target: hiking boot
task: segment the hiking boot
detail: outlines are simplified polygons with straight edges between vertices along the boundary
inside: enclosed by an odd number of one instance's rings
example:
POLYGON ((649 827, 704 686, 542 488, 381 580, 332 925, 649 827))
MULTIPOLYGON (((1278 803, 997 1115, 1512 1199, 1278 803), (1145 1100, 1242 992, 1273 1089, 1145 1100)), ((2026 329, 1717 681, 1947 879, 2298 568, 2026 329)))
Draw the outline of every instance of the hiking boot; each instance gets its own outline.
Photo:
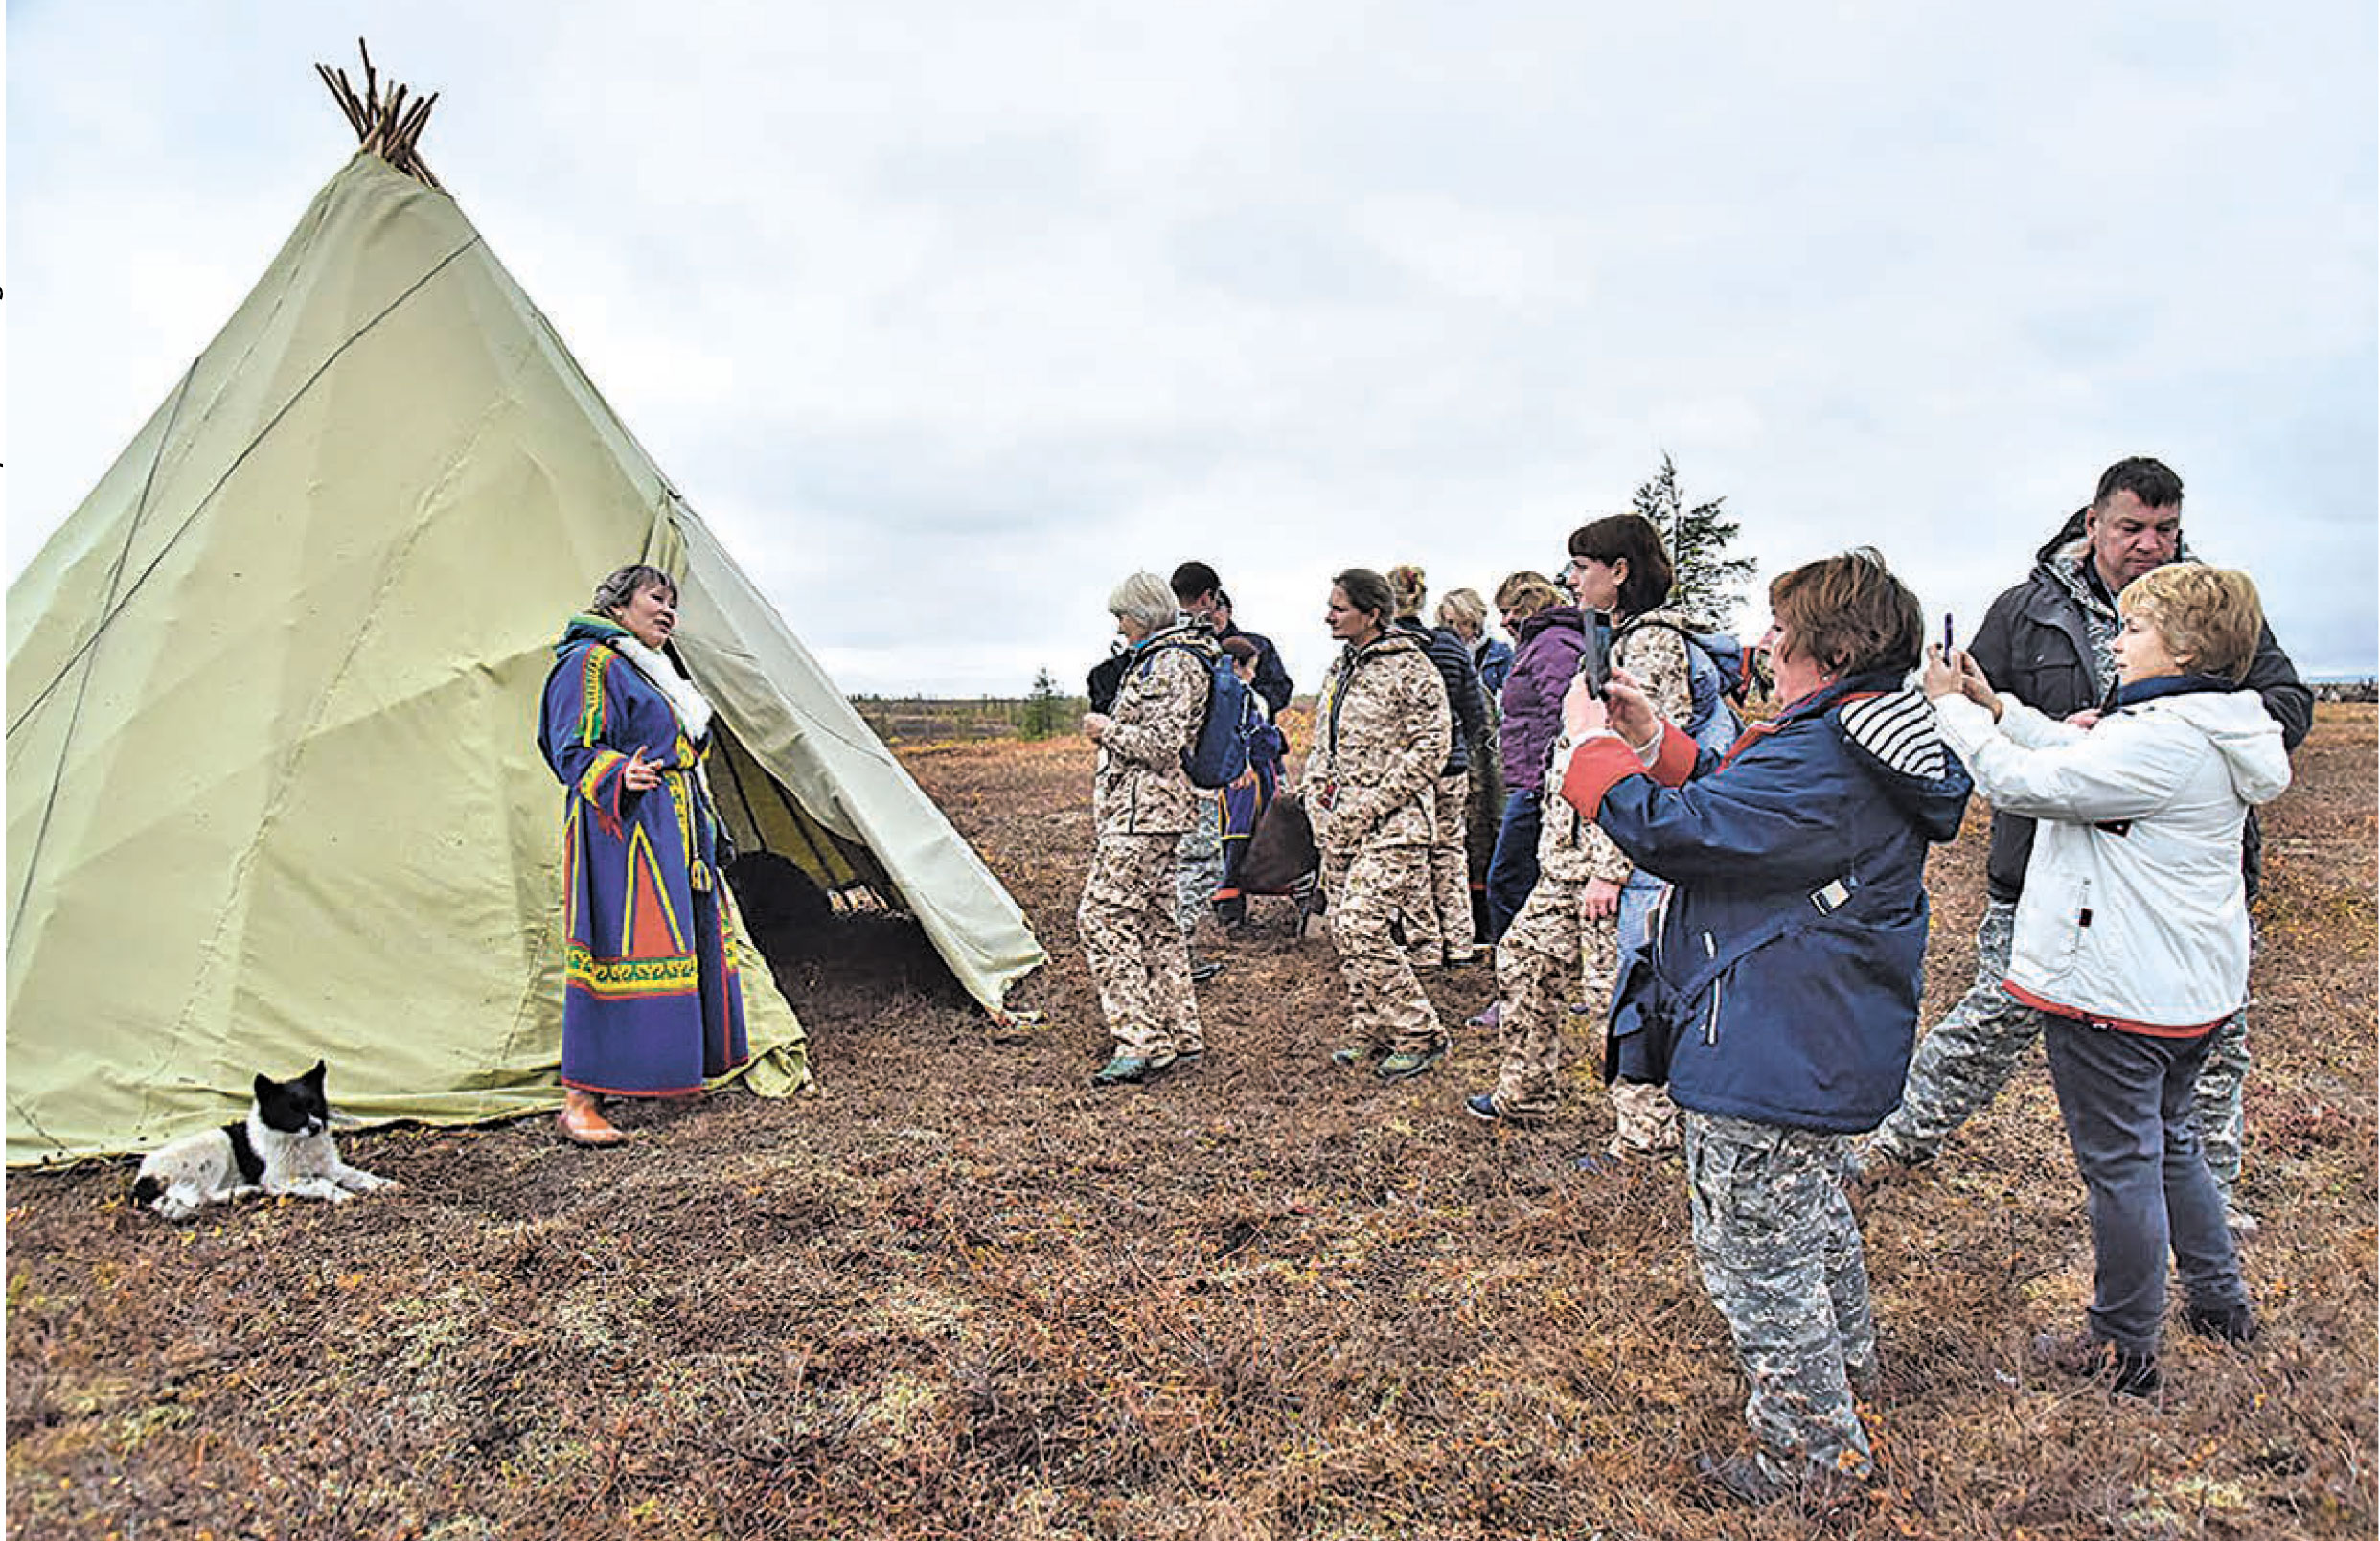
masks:
POLYGON ((2213 1307, 2191 1306, 2185 1311, 2184 1320, 2185 1327, 2200 1335, 2217 1339, 2236 1346, 2254 1342, 2261 1334, 2261 1326, 2252 1308, 2244 1303, 2213 1307))
POLYGON ((1390 1054, 1379 1062, 1377 1072, 1384 1080, 1394 1081, 1414 1077, 1431 1069, 1445 1057, 1447 1050, 1443 1044, 1422 1051, 1401 1050, 1390 1054))
POLYGON ((2123 1350, 2112 1342, 2086 1330, 2071 1334, 2046 1333, 2036 1336, 2032 1346, 2033 1358, 2048 1368, 2080 1378, 2109 1377, 2111 1394, 2145 1399, 2154 1398, 2163 1381, 2155 1354, 2123 1350))
POLYGON ((1465 1026, 1484 1030, 1497 1030, 1500 1028, 1500 1001, 1492 1003, 1483 1011, 1466 1020, 1465 1026))
POLYGON ((1091 1085, 1099 1087, 1146 1082, 1174 1068, 1180 1058, 1170 1050, 1150 1057, 1115 1054, 1090 1077, 1091 1085))

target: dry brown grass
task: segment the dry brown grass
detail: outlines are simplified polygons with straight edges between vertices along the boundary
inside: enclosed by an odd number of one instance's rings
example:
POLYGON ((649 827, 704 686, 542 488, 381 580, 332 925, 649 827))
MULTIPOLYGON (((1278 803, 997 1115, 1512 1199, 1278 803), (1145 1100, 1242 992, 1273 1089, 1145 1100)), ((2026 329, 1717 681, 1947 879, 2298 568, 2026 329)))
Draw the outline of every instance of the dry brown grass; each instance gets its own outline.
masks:
MULTIPOLYGON (((936 749, 909 763, 1025 905, 1055 962, 1022 992, 1055 1025, 995 1044, 904 922, 855 916, 828 942, 779 937, 780 974, 812 1031, 826 1099, 770 1104, 739 1094, 648 1116, 628 1151, 568 1150, 540 1120, 481 1131, 389 1130, 350 1139, 351 1155, 408 1187, 364 1205, 243 1205, 179 1230, 122 1208, 123 1166, 12 1179, 9 1192, 8 1529, 22 1538, 158 1536, 1776 1537, 1812 1533, 1801 1515, 1705 1512, 1685 1494, 1689 1452, 1739 1447, 1741 1389, 1727 1341, 1695 1278, 1674 1171, 1597 1184, 1568 1168, 1609 1127, 1582 1071, 1568 1112, 1547 1132, 1483 1131, 1459 1111, 1492 1065, 1476 1034, 1437 1075, 1392 1089, 1324 1064, 1344 1004, 1326 940, 1276 936, 1242 947, 1205 995, 1212 1064, 1158 1086, 1095 1095, 1083 1081, 1106 1046, 1075 944, 1073 905, 1088 834, 1086 747, 1064 741, 936 749)), ((2374 1528, 2374 745, 2371 708, 2325 707, 2294 790, 2274 811, 2247 1196, 2265 1222, 2246 1259, 2268 1336, 2245 1353, 2173 1335, 2167 1400, 2150 1410, 2037 1376, 2022 1351, 2033 1330, 2073 1322, 2089 1292, 2083 1205, 2038 1063, 1928 1174, 1881 1190, 1865 1222, 1891 1374, 1870 1415, 1890 1483, 1874 1500, 1814 1527, 1842 1536, 2369 1536, 2374 1528)), ((1967 982, 1980 818, 1932 873, 1939 903, 1928 994, 1936 1010, 1967 982)), ((1480 969, 1432 980, 1455 1020, 1484 1003, 1491 982, 1480 969)))

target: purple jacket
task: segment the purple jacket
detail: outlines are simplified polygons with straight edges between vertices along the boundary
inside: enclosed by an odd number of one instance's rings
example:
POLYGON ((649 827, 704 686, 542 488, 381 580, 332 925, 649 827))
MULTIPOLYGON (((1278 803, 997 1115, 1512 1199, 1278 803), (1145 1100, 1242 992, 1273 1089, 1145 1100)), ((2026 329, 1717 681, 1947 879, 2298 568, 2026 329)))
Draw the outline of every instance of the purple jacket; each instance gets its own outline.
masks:
POLYGON ((1551 607, 1522 623, 1516 656, 1501 697, 1502 717, 1499 745, 1507 792, 1540 792, 1552 743, 1561 730, 1561 703, 1586 646, 1585 619, 1581 610, 1571 604, 1551 607))

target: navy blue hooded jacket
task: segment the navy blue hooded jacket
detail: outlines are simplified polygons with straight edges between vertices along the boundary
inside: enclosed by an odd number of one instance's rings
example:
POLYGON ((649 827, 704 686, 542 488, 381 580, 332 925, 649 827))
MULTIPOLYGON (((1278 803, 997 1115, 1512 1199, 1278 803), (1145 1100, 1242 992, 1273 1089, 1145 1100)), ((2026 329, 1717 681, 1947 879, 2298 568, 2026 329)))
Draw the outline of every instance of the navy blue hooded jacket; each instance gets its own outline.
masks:
POLYGON ((1664 911, 1656 917, 1651 957, 1630 959, 1612 1027, 1615 1035, 1647 1030, 1668 1041, 1667 1081, 1676 1103, 1697 1112, 1830 1133, 1872 1130, 1898 1103, 1914 1038, 1929 917, 1923 877, 1927 846, 1957 835, 1973 784, 1940 737, 1930 705, 1895 675, 1867 675, 1841 681, 1750 727, 1725 757, 1697 751, 1691 737, 1669 725, 1650 774, 1615 737, 1590 738, 1572 758, 1560 792, 1596 820, 1629 857, 1674 885, 1664 911))

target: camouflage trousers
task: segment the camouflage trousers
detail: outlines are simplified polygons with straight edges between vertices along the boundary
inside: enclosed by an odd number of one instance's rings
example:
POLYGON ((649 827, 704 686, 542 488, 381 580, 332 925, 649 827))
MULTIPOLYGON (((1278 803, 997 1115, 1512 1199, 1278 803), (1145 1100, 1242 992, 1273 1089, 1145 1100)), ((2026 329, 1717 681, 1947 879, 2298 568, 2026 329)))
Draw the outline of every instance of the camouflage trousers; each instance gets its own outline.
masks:
POLYGON ((1580 984, 1583 960, 1585 999, 1594 1009, 1586 1020, 1601 1025, 1615 977, 1616 929, 1614 917, 1589 918, 1585 911, 1587 883, 1561 879, 1542 870, 1528 897, 1496 947, 1496 969, 1500 1011, 1501 1070, 1491 1097, 1499 1115, 1518 1120, 1545 1117, 1560 1105, 1561 1030, 1580 984))
POLYGON ((1087 967, 1119 1053, 1137 1057, 1200 1051, 1204 1047, 1195 995, 1189 979, 1184 938, 1174 914, 1177 836, 1109 834, 1097 838, 1077 913, 1087 967))
POLYGON ((1194 825, 1179 836, 1177 849, 1176 894, 1178 926, 1184 938, 1192 935, 1224 880, 1226 867, 1222 830, 1224 814, 1221 796, 1202 793, 1194 813, 1194 825))
MULTIPOLYGON (((1870 1155, 1905 1163, 1932 1159, 1951 1134, 1999 1095, 2044 1027, 2044 1015, 2005 992, 2016 909, 2014 903, 1989 901, 1977 932, 1977 968, 1970 991, 1918 1045, 1906 1078, 1901 1103, 1867 1141, 1870 1155)), ((2250 1063, 2245 1008, 2218 1026, 2197 1082, 2192 1118, 2210 1172, 2228 1208, 2242 1167, 2244 1081, 2250 1063)))
MULTIPOLYGON (((1581 998, 1591 1009, 1586 1019, 1598 1033, 1605 1024, 1617 973, 1616 917, 1590 918, 1585 909, 1587 884, 1541 873, 1526 901, 1497 945, 1496 962, 1500 1010, 1502 1067, 1491 1099, 1500 1115, 1521 1121, 1548 1116, 1559 1105, 1563 1046, 1560 1027, 1570 1016, 1569 1001, 1581 998)), ((1644 1155, 1678 1148, 1677 1111, 1664 1087, 1619 1080, 1609 1088, 1616 1130, 1609 1149, 1614 1156, 1644 1155)))
POLYGON ((1470 892, 1466 809, 1470 781, 1467 771, 1434 779, 1429 794, 1437 836, 1429 852, 1430 877, 1429 902, 1408 920, 1409 941, 1426 953, 1434 951, 1438 957, 1469 957, 1476 944, 1470 892))
POLYGON ((1329 903, 1327 917, 1349 997, 1351 1018, 1347 1045, 1375 1051, 1425 1053, 1446 1045, 1449 1037, 1391 928, 1397 916, 1428 911, 1429 848, 1416 845, 1367 845, 1350 849, 1326 849, 1322 854, 1322 882, 1329 903))
POLYGON ((1693 1242, 1706 1292, 1728 1323, 1751 1388, 1745 1416, 1760 1441, 1760 1464, 1773 1477, 1789 1482, 1819 1469, 1864 1479, 1872 1475, 1869 1441, 1857 1414, 1849 1382, 1873 1375, 1876 1349, 1863 1246, 1842 1184, 1848 1169, 1851 1138, 1688 1112, 1682 1115, 1693 1242))

